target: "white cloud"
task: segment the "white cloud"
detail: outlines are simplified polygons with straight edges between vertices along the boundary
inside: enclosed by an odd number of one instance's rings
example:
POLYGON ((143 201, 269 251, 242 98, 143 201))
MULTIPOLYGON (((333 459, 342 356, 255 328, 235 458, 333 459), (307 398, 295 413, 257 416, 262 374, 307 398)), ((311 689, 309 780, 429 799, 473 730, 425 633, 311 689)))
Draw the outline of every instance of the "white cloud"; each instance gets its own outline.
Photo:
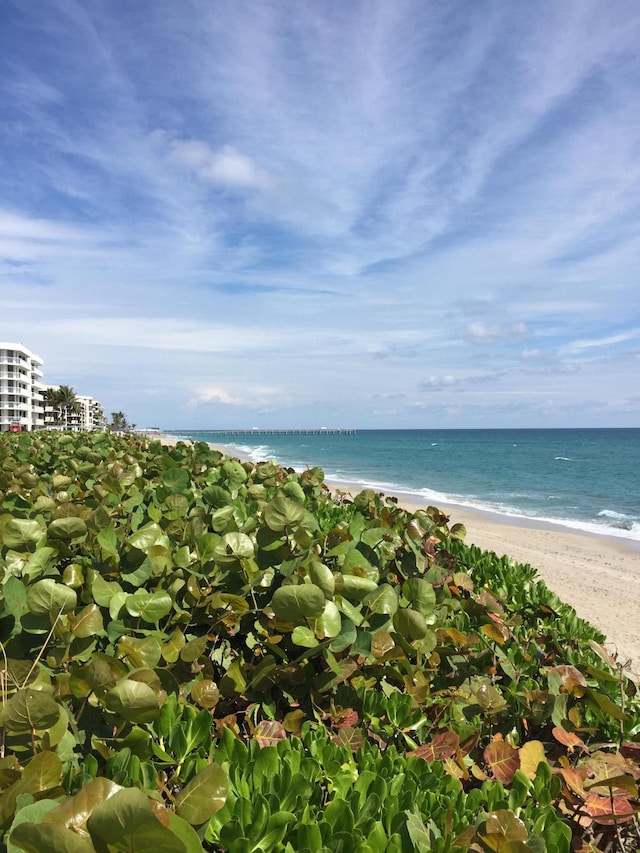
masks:
POLYGON ((562 354, 569 354, 580 353, 586 350, 614 346, 629 341, 640 339, 640 328, 604 337, 592 339, 584 339, 572 341, 561 347, 562 354))
POLYGON ((503 340, 507 341, 520 340, 528 335, 528 331, 525 323, 518 323, 511 325, 488 324, 483 321, 477 321, 468 324, 464 330, 464 337, 473 343, 488 344, 503 340))
POLYGON ((192 171, 204 182, 233 188, 266 190, 273 186, 273 180, 265 171, 261 169, 248 157, 229 145, 214 149, 203 141, 195 140, 176 140, 171 143, 170 154, 173 160, 185 166, 192 171))

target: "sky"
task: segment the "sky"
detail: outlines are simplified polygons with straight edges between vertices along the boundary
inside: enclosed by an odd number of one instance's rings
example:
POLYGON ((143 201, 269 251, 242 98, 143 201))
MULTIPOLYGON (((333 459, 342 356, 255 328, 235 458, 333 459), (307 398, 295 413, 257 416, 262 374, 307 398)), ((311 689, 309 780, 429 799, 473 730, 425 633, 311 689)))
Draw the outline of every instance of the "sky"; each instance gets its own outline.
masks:
POLYGON ((22 343, 44 359, 44 380, 99 398, 107 412, 121 410, 137 425, 183 429, 279 427, 418 428, 640 426, 640 4, 635 0, 473 0, 0 0, 0 340, 22 343))

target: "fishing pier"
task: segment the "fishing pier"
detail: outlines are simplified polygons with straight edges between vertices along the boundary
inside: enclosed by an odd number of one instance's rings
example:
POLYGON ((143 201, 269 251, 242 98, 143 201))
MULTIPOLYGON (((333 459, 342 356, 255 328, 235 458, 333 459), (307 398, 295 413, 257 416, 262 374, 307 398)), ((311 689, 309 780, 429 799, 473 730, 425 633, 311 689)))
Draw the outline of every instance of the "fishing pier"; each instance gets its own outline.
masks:
POLYGON ((265 436, 288 435, 298 436, 311 435, 353 435, 357 433, 356 429, 334 428, 323 428, 295 429, 262 429, 258 428, 244 429, 225 429, 203 430, 165 430, 169 434, 181 434, 187 431, 189 435, 204 435, 220 437, 225 436, 265 436))

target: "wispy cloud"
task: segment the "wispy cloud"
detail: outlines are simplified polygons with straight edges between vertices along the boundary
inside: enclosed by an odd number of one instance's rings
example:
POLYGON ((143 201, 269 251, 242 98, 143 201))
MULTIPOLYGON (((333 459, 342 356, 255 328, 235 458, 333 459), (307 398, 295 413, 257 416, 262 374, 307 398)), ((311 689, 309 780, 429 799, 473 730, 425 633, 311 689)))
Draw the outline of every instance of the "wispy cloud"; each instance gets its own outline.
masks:
POLYGON ((69 381, 96 375, 96 394, 117 394, 107 366, 127 364, 134 420, 206 419, 216 405, 240 420, 262 406, 270 420, 322 421, 326 409, 365 425, 421 425, 435 416, 443 426, 481 424, 509 398, 523 426, 539 419, 593 423, 592 387, 600 387, 598 418, 605 423, 636 422, 626 387, 633 385, 640 311, 637 293, 640 119, 638 113, 640 10, 632 2, 470 4, 462 17, 455 6, 412 1, 282 5, 279 0, 164 3, 114 10, 96 0, 7 3, 0 38, 5 72, 0 80, 0 225, 2 336, 23 338, 69 381))

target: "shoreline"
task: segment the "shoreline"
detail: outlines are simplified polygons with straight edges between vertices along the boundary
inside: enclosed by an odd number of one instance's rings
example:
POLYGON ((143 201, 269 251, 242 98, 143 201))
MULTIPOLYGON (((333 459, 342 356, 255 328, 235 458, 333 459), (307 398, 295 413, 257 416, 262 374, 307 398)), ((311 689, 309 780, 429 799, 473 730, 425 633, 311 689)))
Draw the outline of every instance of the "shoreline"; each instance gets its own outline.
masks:
MULTIPOLYGON (((606 649, 616 655, 623 666, 631 660, 631 676, 640 681, 640 548, 634 540, 573 529, 549 522, 537 522, 533 519, 505 516, 449 503, 438 502, 437 506, 455 522, 463 523, 467 531, 464 542, 534 567, 542 580, 561 600, 575 609, 578 615, 598 628, 607 638, 606 649)), ((420 501, 413 495, 384 491, 385 495, 397 498, 399 505, 412 513, 431 504, 428 500, 420 501)), ((363 485, 326 479, 332 494, 355 495, 364 489, 363 485)), ((211 448, 244 461, 254 461, 231 446, 209 444, 211 448)), ((190 440, 156 434, 151 436, 169 445, 190 440)))

